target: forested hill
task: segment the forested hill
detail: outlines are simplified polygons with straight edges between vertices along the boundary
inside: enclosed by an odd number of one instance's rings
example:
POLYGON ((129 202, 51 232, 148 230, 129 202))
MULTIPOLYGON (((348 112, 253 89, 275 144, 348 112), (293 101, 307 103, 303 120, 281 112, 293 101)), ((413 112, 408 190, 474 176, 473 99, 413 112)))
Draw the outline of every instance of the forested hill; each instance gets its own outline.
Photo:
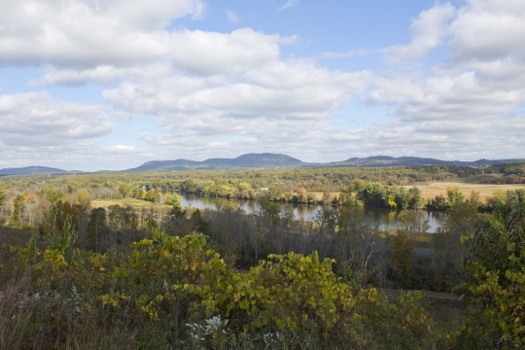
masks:
POLYGON ((261 168, 293 168, 302 167, 306 168, 325 167, 340 167, 344 166, 367 167, 406 166, 439 165, 478 166, 489 166, 513 163, 525 163, 525 159, 517 159, 491 160, 483 159, 475 161, 449 161, 430 158, 377 156, 362 158, 350 158, 343 161, 327 163, 307 163, 295 158, 281 154, 264 153, 260 154, 248 154, 242 155, 236 158, 214 158, 201 161, 195 161, 183 159, 159 161, 150 161, 136 168, 129 169, 126 171, 158 171, 220 169, 261 168))
POLYGON ((284 168, 299 167, 306 164, 295 158, 286 155, 266 153, 260 154, 245 154, 233 159, 229 158, 213 158, 202 161, 195 161, 183 159, 162 161, 150 161, 136 168, 129 169, 126 171, 159 171, 182 170, 222 169, 239 168, 284 168))
POLYGON ((44 174, 58 174, 67 173, 67 171, 62 169, 55 168, 42 166, 27 166, 29 167, 15 168, 8 168, 0 169, 0 175, 23 175, 44 174))
MULTIPOLYGON (((377 156, 362 158, 350 158, 339 162, 321 163, 307 163, 300 160, 283 154, 263 153, 245 154, 235 158, 213 158, 202 161, 196 161, 184 159, 156 161, 147 162, 137 167, 121 171, 130 172, 139 172, 143 171, 154 172, 173 171, 194 170, 245 169, 297 168, 338 167, 348 166, 353 167, 371 167, 404 166, 441 165, 474 166, 495 166, 514 163, 525 163, 525 159, 512 159, 492 160, 482 159, 475 161, 449 161, 430 158, 377 156)), ((30 166, 21 168, 10 168, 0 169, 0 176, 9 175, 56 174, 70 173, 72 172, 56 168, 41 166, 30 166)))
POLYGON ((374 156, 376 157, 358 158, 350 158, 345 161, 332 163, 335 165, 346 166, 369 167, 394 166, 410 166, 433 165, 448 165, 471 166, 489 166, 513 163, 521 163, 525 162, 525 159, 510 159, 494 160, 482 159, 474 161, 442 160, 431 158, 407 157, 374 156))

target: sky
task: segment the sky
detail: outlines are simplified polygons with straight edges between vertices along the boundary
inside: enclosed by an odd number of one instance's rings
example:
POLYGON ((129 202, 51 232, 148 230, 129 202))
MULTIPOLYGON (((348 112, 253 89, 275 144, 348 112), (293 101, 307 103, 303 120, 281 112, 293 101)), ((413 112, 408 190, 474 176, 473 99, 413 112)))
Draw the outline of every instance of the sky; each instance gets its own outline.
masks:
POLYGON ((130 169, 150 160, 232 158, 248 153, 281 153, 309 162, 326 162, 379 155, 430 157, 447 160, 463 160, 525 158, 525 0, 458 0, 454 1, 400 0, 213 0, 0 0, 0 168, 40 165, 83 171, 130 169))

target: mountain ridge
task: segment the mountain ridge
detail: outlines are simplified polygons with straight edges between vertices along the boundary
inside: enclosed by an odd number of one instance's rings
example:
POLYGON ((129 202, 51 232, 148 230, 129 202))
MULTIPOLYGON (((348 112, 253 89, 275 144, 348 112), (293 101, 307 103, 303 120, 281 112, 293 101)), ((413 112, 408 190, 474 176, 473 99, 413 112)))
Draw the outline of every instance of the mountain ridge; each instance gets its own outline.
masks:
POLYGON ((244 154, 235 158, 210 158, 203 161, 194 161, 182 159, 161 161, 157 161, 158 163, 147 162, 138 167, 125 170, 130 172, 143 171, 164 171, 187 170, 212 170, 238 168, 286 168, 303 165, 304 163, 298 159, 283 154, 265 153, 251 153, 244 154))
POLYGON ((70 172, 62 169, 44 166, 29 166, 25 167, 13 168, 8 168, 0 169, 0 175, 26 175, 47 174, 62 174, 70 172))
MULTIPOLYGON (((196 161, 187 159, 165 160, 154 160, 146 162, 137 167, 123 170, 111 171, 115 172, 156 172, 202 170, 254 169, 303 168, 334 167, 373 167, 406 166, 443 165, 476 166, 490 166, 511 163, 525 163, 525 159, 501 159, 497 160, 481 159, 474 161, 449 161, 432 158, 412 157, 373 156, 364 158, 352 157, 342 161, 324 163, 304 162, 298 159, 284 154, 266 153, 247 153, 234 158, 211 158, 201 161, 196 161)), ((17 175, 82 173, 78 171, 69 171, 57 168, 42 166, 29 166, 25 167, 0 169, 0 176, 17 175)))

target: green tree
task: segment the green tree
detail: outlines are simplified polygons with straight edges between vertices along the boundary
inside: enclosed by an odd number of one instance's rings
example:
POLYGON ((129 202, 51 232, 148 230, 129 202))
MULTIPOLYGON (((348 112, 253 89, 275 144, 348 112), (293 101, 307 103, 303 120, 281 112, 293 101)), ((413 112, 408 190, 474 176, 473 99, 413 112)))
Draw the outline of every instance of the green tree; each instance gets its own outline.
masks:
POLYGON ((454 186, 451 186, 447 188, 447 194, 449 205, 452 206, 461 203, 465 200, 465 198, 464 194, 460 191, 458 187, 454 186))
POLYGON ((4 203, 6 198, 6 194, 4 190, 0 188, 0 207, 3 206, 4 203))
POLYGON ((23 206, 25 201, 25 197, 26 196, 18 194, 13 200, 13 205, 12 218, 13 222, 18 223, 22 222, 21 221, 22 216, 23 212, 23 206))
POLYGON ((4 205, 6 201, 6 195, 5 191, 1 188, 0 189, 0 224, 3 224, 5 219, 4 216, 5 209, 4 211, 4 205))
POLYGON ((408 189, 408 208, 411 209, 418 209, 423 205, 421 205, 423 200, 421 196, 421 192, 419 188, 415 187, 408 189))
POLYGON ((191 218, 191 220, 193 225, 192 227, 193 231, 204 234, 204 235, 208 235, 210 230, 208 222, 203 219, 202 216, 201 212, 198 208, 192 213, 191 218))
POLYGON ((470 255, 465 267, 468 277, 467 282, 462 285, 459 291, 469 307, 470 317, 467 329, 469 345, 481 349, 523 349, 525 345, 525 190, 520 190, 512 192, 508 191, 505 203, 497 208, 493 216, 483 216, 479 221, 477 228, 473 233, 463 235, 463 241, 470 255))
POLYGON ((185 216, 186 212, 182 207, 181 205, 182 201, 181 197, 175 194, 173 194, 170 199, 169 203, 172 207, 170 210, 169 214, 170 220, 174 222, 183 219, 185 216))
POLYGON ((426 208, 430 210, 437 211, 445 211, 449 206, 445 197, 441 195, 437 195, 435 198, 428 200, 428 203, 426 204, 426 208))
POLYGON ((64 193, 58 190, 53 189, 48 191, 47 192, 45 195, 45 199, 51 203, 56 203, 64 198, 64 193))
POLYGON ((414 267, 413 248, 413 243, 411 240, 410 234, 406 231, 398 230, 398 233, 392 237, 392 270, 394 275, 394 279, 400 283, 403 288, 411 288, 411 281, 413 274, 414 267))
POLYGON ((105 236, 109 230, 107 225, 106 212, 105 208, 95 208, 91 210, 89 220, 86 238, 87 242, 87 248, 99 252, 101 249, 101 243, 105 236))

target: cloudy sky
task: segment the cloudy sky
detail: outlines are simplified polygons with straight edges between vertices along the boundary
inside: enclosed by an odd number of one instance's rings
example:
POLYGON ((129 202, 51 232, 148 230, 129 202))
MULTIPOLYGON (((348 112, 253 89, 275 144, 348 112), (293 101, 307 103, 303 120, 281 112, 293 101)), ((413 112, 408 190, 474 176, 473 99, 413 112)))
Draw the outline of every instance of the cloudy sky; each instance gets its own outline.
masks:
POLYGON ((329 1, 307 0, 0 0, 0 168, 45 165, 71 170, 114 170, 135 167, 146 161, 183 158, 198 160, 215 157, 233 157, 252 152, 284 153, 304 161, 323 162, 378 155, 432 157, 451 160, 525 158, 525 0, 455 0, 451 1, 405 0, 329 1))

